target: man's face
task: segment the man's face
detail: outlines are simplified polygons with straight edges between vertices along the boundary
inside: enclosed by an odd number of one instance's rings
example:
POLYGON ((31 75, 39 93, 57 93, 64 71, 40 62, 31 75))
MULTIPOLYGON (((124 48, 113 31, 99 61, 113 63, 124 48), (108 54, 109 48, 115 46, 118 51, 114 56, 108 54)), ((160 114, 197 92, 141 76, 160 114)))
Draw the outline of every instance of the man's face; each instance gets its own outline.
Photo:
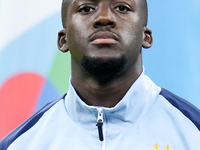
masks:
POLYGON ((70 51, 73 62, 81 63, 82 58, 86 56, 92 58, 100 58, 101 60, 116 59, 124 57, 127 59, 127 65, 133 65, 137 59, 141 51, 143 44, 145 32, 144 34, 144 28, 141 17, 141 7, 138 0, 69 0, 71 1, 66 3, 66 8, 68 4, 68 9, 65 16, 65 13, 63 17, 65 27, 64 34, 66 35, 65 39, 67 44, 66 44, 70 51))

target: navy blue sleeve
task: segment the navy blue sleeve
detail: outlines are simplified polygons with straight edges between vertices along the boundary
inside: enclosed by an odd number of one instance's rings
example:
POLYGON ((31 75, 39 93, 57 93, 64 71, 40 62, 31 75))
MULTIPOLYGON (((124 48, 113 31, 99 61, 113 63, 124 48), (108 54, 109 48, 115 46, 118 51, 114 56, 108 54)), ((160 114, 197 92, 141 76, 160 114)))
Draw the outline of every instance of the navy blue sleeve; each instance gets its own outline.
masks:
POLYGON ((0 150, 5 150, 9 147, 11 143, 17 139, 17 138, 28 130, 36 124, 38 120, 42 117, 45 112, 47 111, 55 104, 59 101, 63 99, 64 98, 66 94, 60 99, 60 98, 53 101, 47 104, 37 112, 29 118, 19 126, 11 132, 0 141, 0 150))
POLYGON ((187 101, 179 97, 165 89, 162 89, 160 93, 160 95, 161 95, 166 98, 169 102, 170 103, 184 114, 187 118, 191 120, 198 129, 200 132, 200 110, 196 107, 187 101))

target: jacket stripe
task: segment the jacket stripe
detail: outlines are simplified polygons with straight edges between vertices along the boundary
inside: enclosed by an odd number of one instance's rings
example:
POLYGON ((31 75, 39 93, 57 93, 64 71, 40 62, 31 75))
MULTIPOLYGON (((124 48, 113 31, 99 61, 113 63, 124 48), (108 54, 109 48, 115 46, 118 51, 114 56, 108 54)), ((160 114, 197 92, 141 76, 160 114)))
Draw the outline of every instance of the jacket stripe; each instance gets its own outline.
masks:
POLYGON ((161 95, 170 103, 176 108, 184 114, 187 118, 193 122, 200 132, 200 110, 196 107, 187 101, 181 98, 167 90, 163 88, 162 89, 160 93, 160 95, 161 95))

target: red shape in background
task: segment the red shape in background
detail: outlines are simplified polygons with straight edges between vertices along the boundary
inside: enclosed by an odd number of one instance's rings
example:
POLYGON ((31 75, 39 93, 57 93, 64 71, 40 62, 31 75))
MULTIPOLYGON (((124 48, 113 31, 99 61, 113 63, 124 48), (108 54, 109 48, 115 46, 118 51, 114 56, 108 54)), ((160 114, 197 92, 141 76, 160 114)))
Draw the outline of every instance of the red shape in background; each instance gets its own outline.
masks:
POLYGON ((37 99, 38 101, 44 82, 44 78, 34 73, 22 73, 17 75, 16 75, 6 81, 0 89, 0 139, 1 139, 11 131, 19 125, 29 117, 31 116, 34 111, 37 104, 37 99))

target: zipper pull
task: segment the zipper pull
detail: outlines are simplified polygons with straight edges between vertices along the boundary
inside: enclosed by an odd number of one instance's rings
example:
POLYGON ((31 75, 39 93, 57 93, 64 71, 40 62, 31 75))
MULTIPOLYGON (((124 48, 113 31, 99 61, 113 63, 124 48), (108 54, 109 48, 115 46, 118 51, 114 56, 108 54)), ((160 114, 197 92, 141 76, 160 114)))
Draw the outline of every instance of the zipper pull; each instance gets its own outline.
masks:
POLYGON ((97 124, 95 125, 98 127, 99 139, 101 141, 105 140, 103 138, 103 132, 102 128, 103 124, 103 109, 101 108, 97 108, 98 112, 97 124))

